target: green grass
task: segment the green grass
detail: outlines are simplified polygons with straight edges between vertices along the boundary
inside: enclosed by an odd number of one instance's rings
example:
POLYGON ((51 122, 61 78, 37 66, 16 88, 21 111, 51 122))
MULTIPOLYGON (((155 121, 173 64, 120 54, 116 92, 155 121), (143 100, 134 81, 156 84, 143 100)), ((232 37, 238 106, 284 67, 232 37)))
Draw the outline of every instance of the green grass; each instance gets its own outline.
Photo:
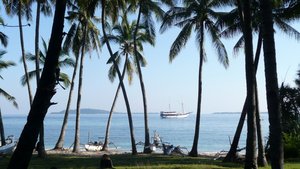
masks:
MULTIPOLYGON (((214 160, 207 158, 198 157, 196 158, 192 157, 170 156, 159 155, 155 154, 151 155, 140 155, 134 156, 126 154, 120 155, 112 155, 110 156, 116 169, 167 169, 197 169, 201 168, 206 169, 227 169, 232 168, 234 169, 243 168, 243 164, 223 163, 218 160, 214 160)), ((42 159, 38 158, 34 155, 31 160, 29 168, 32 169, 49 169, 54 166, 60 169, 98 169, 100 161, 100 157, 71 156, 61 155, 48 155, 46 159, 42 159)), ((300 159, 289 159, 285 164, 285 169, 300 169, 300 159)), ((0 168, 3 169, 7 167, 9 160, 9 156, 5 157, 0 157, 0 168)), ((268 169, 271 167, 267 167, 264 169, 268 169)))

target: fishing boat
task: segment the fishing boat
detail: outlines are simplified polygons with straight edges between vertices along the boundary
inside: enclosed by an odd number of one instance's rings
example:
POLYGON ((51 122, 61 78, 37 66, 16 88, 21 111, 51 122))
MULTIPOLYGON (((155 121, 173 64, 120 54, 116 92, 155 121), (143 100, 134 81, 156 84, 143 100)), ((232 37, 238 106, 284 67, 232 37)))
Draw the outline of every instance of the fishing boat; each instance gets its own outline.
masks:
MULTIPOLYGON (((184 112, 183 103, 182 104, 182 110, 181 112, 173 111, 161 111, 160 113, 160 117, 163 118, 184 118, 188 117, 191 112, 184 112)), ((170 110, 170 106, 169 104, 169 108, 170 110)))
POLYGON ((96 142, 88 142, 88 143, 84 145, 87 152, 88 151, 100 151, 102 149, 103 145, 103 144, 104 143, 100 142, 94 141, 96 142))
POLYGON ((0 154, 11 154, 14 150, 17 144, 17 142, 15 141, 13 136, 11 135, 12 136, 8 136, 8 138, 6 140, 6 144, 2 146, 0 146, 0 154))

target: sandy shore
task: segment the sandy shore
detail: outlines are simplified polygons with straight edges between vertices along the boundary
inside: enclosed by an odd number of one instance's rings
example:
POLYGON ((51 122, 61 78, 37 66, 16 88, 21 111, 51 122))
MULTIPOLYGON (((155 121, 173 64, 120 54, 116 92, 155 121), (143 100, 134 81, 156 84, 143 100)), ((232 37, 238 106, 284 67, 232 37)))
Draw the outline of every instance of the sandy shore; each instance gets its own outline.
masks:
MULTIPOLYGON (((104 154, 112 155, 115 154, 131 154, 131 152, 124 151, 115 149, 113 149, 106 151, 89 151, 83 150, 78 153, 73 153, 71 149, 66 149, 62 150, 46 150, 47 152, 47 154, 56 154, 63 155, 80 156, 101 156, 104 154)), ((226 155, 226 153, 214 152, 202 152, 198 154, 200 155, 198 156, 212 158, 225 157, 226 155)), ((161 152, 155 152, 155 154, 164 154, 161 152)))
POLYGON ((64 155, 81 156, 102 156, 104 154, 112 155, 113 154, 129 154, 129 152, 125 152, 120 150, 112 149, 114 150, 104 151, 89 151, 83 150, 78 153, 73 153, 71 149, 66 149, 62 150, 46 150, 47 154, 55 154, 64 155))

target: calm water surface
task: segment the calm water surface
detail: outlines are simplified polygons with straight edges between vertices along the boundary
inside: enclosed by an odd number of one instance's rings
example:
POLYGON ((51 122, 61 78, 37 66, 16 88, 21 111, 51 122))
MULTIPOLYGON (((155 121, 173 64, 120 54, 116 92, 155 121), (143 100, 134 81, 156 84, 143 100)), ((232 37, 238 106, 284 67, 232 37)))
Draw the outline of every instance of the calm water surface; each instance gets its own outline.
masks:
MULTIPOLYGON (((199 142, 199 152, 214 152, 224 150, 228 150, 230 146, 230 141, 233 137, 240 115, 241 114, 202 114, 201 119, 201 124, 199 142)), ((152 138, 153 132, 156 130, 165 142, 169 142, 174 145, 184 146, 190 150, 192 146, 193 140, 195 121, 195 113, 189 115, 189 117, 181 119, 161 119, 158 113, 149 113, 149 129, 152 138)), ((81 129, 80 133, 81 143, 83 144, 88 142, 88 137, 91 140, 97 140, 97 139, 105 136, 105 131, 108 115, 106 114, 84 114, 79 118, 81 119, 80 123, 81 129)), ((129 151, 131 146, 129 128, 127 114, 119 114, 113 114, 110 133, 110 141, 111 141, 122 150, 129 151)), ((63 114, 48 114, 45 119, 45 144, 47 149, 53 148, 58 138, 63 118, 63 114)), ((6 135, 13 135, 18 138, 24 126, 27 117, 24 115, 4 115, 3 119, 5 127, 5 131, 6 135)), ((134 131, 136 142, 144 141, 144 129, 143 114, 135 113, 133 115, 134 131)), ((75 115, 71 114, 69 117, 67 132, 65 140, 65 148, 69 148, 74 141, 75 115)), ((262 114, 261 119, 264 139, 268 134, 268 118, 267 114, 262 114)), ((240 147, 245 147, 246 129, 245 124, 240 142, 240 147)), ((143 147, 138 145, 139 150, 141 151, 143 147)))

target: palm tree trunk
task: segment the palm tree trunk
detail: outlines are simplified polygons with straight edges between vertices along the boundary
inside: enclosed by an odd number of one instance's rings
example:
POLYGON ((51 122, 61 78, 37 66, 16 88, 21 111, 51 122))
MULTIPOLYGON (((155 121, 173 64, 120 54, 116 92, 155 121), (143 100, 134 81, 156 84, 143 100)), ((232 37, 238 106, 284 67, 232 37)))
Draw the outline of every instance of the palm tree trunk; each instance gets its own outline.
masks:
POLYGON ((246 150, 245 165, 245 169, 250 169, 257 168, 256 149, 256 128, 255 107, 256 109, 255 100, 255 79, 253 61, 253 51, 252 38, 251 17, 250 4, 250 0, 245 0, 244 3, 244 9, 243 7, 244 15, 243 31, 245 42, 245 61, 246 75, 247 97, 248 97, 247 102, 248 100, 247 109, 247 133, 246 150))
MULTIPOLYGON (((230 149, 223 161, 224 162, 232 162, 237 161, 239 157, 238 158, 237 150, 239 141, 244 124, 247 112, 246 110, 247 104, 247 95, 245 100, 242 111, 238 124, 230 149)), ((260 56, 260 53, 262 45, 262 36, 260 31, 258 38, 258 39, 254 63, 254 67, 255 75, 256 75, 258 65, 260 56)), ((260 123, 260 121, 257 121, 257 123, 260 123)))
MULTIPOLYGON (((39 35, 40 17, 40 4, 39 0, 37 2, 36 23, 35 38, 35 57, 36 55, 35 61, 36 71, 36 75, 37 87, 40 79, 40 75, 39 58, 39 35)), ((37 145, 38 155, 38 157, 40 157, 44 158, 46 155, 46 153, 44 143, 44 124, 42 124, 42 126, 40 130, 39 141, 37 145)))
POLYGON ((276 56, 275 45, 273 24, 271 0, 260 0, 260 6, 262 13, 262 25, 263 39, 264 58, 265 72, 266 84, 267 100, 267 104, 269 116, 269 124, 270 122, 269 129, 270 155, 271 167, 273 168, 280 169, 284 169, 283 144, 282 135, 281 116, 278 87, 277 71, 276 62, 276 56))
POLYGON ((5 138, 5 134, 3 122, 1 108, 0 111, 0 132, 1 146, 2 146, 6 145, 5 138))
POLYGON ((66 107, 65 113, 61 130, 59 138, 54 148, 56 150, 62 150, 63 148, 64 142, 66 131, 68 121, 69 111, 71 103, 73 91, 74 88, 74 84, 77 72, 78 62, 78 56, 76 56, 75 64, 73 72, 71 84, 69 93, 68 100, 66 107))
POLYGON ((25 55, 24 41, 23 36, 22 20, 21 15, 22 5, 22 1, 19 1, 18 6, 18 18, 19 24, 20 40, 21 46, 22 60, 25 74, 26 78, 27 90, 28 88, 29 102, 31 106, 32 104, 32 94, 30 85, 29 80, 28 71, 25 55))
POLYGON ((237 161, 239 157, 238 158, 237 150, 239 141, 243 127, 247 112, 246 109, 248 107, 247 102, 248 104, 247 98, 248 97, 246 97, 242 111, 238 124, 234 137, 234 138, 231 145, 230 149, 223 161, 224 162, 233 162, 237 161))
POLYGON ((76 117, 75 134, 74 145, 73 152, 74 152, 78 153, 80 150, 80 110, 81 98, 81 94, 83 78, 83 69, 84 61, 85 45, 87 30, 87 26, 85 23, 84 27, 84 31, 81 48, 81 56, 80 60, 79 75, 78 92, 77 100, 76 113, 76 117))
POLYGON ((150 153, 152 152, 150 148, 150 139, 149 132, 148 119, 147 104, 146 93, 143 78, 140 63, 140 59, 138 55, 136 40, 136 38, 140 21, 141 15, 141 9, 142 1, 140 1, 140 6, 138 15, 137 22, 134 34, 134 48, 135 56, 137 64, 139 78, 142 94, 143 101, 144 115, 145 134, 145 138, 144 151, 142 152, 146 153, 150 153))
POLYGON ((257 133, 258 149, 258 156, 257 160, 258 166, 263 167, 267 166, 267 161, 265 157, 265 153, 264 149, 263 140, 262 132, 260 120, 260 114, 259 107, 258 94, 257 83, 255 83, 255 92, 256 108, 256 125, 257 133))
MULTIPOLYGON (((119 84, 116 91, 115 95, 110 111, 107 123, 106 129, 106 133, 104 143, 102 148, 101 151, 106 151, 108 150, 109 138, 110 125, 113 111, 114 111, 115 105, 116 102, 118 97, 121 86, 120 82, 119 84)), ((128 60, 128 54, 126 54, 126 59, 122 73, 122 80, 124 80, 125 75, 126 67, 128 60)))
POLYGON ((61 0, 56 2, 56 7, 49 47, 46 57, 45 65, 43 71, 38 88, 37 89, 30 111, 28 115, 27 121, 19 138, 19 141, 16 149, 11 157, 7 169, 15 169, 28 168, 29 163, 32 156, 32 153, 35 146, 42 123, 47 112, 49 107, 55 103, 51 103, 51 99, 55 93, 56 80, 55 73, 61 48, 64 21, 64 17, 66 6, 66 0, 61 0))
POLYGON ((200 59, 198 76, 198 95, 197 110, 195 128, 194 139, 192 148, 189 154, 189 156, 196 157, 198 156, 198 144, 200 128, 200 121, 201 109, 202 91, 202 72, 204 57, 204 33, 203 22, 200 29, 201 33, 200 46, 200 59))
MULTIPOLYGON (((136 155, 137 153, 136 145, 135 142, 134 131, 132 117, 130 106, 128 99, 126 90, 123 82, 121 73, 115 60, 114 58, 113 60, 113 64, 115 65, 117 72, 118 77, 120 81, 121 87, 125 102, 127 110, 129 124, 131 140, 132 152, 133 155, 136 155)), ((105 29, 105 10, 106 0, 102 0, 102 29, 104 38, 107 39, 107 37, 105 29)), ((112 50, 108 41, 106 41, 106 44, 109 51, 111 58, 113 55, 113 54, 112 50)))

